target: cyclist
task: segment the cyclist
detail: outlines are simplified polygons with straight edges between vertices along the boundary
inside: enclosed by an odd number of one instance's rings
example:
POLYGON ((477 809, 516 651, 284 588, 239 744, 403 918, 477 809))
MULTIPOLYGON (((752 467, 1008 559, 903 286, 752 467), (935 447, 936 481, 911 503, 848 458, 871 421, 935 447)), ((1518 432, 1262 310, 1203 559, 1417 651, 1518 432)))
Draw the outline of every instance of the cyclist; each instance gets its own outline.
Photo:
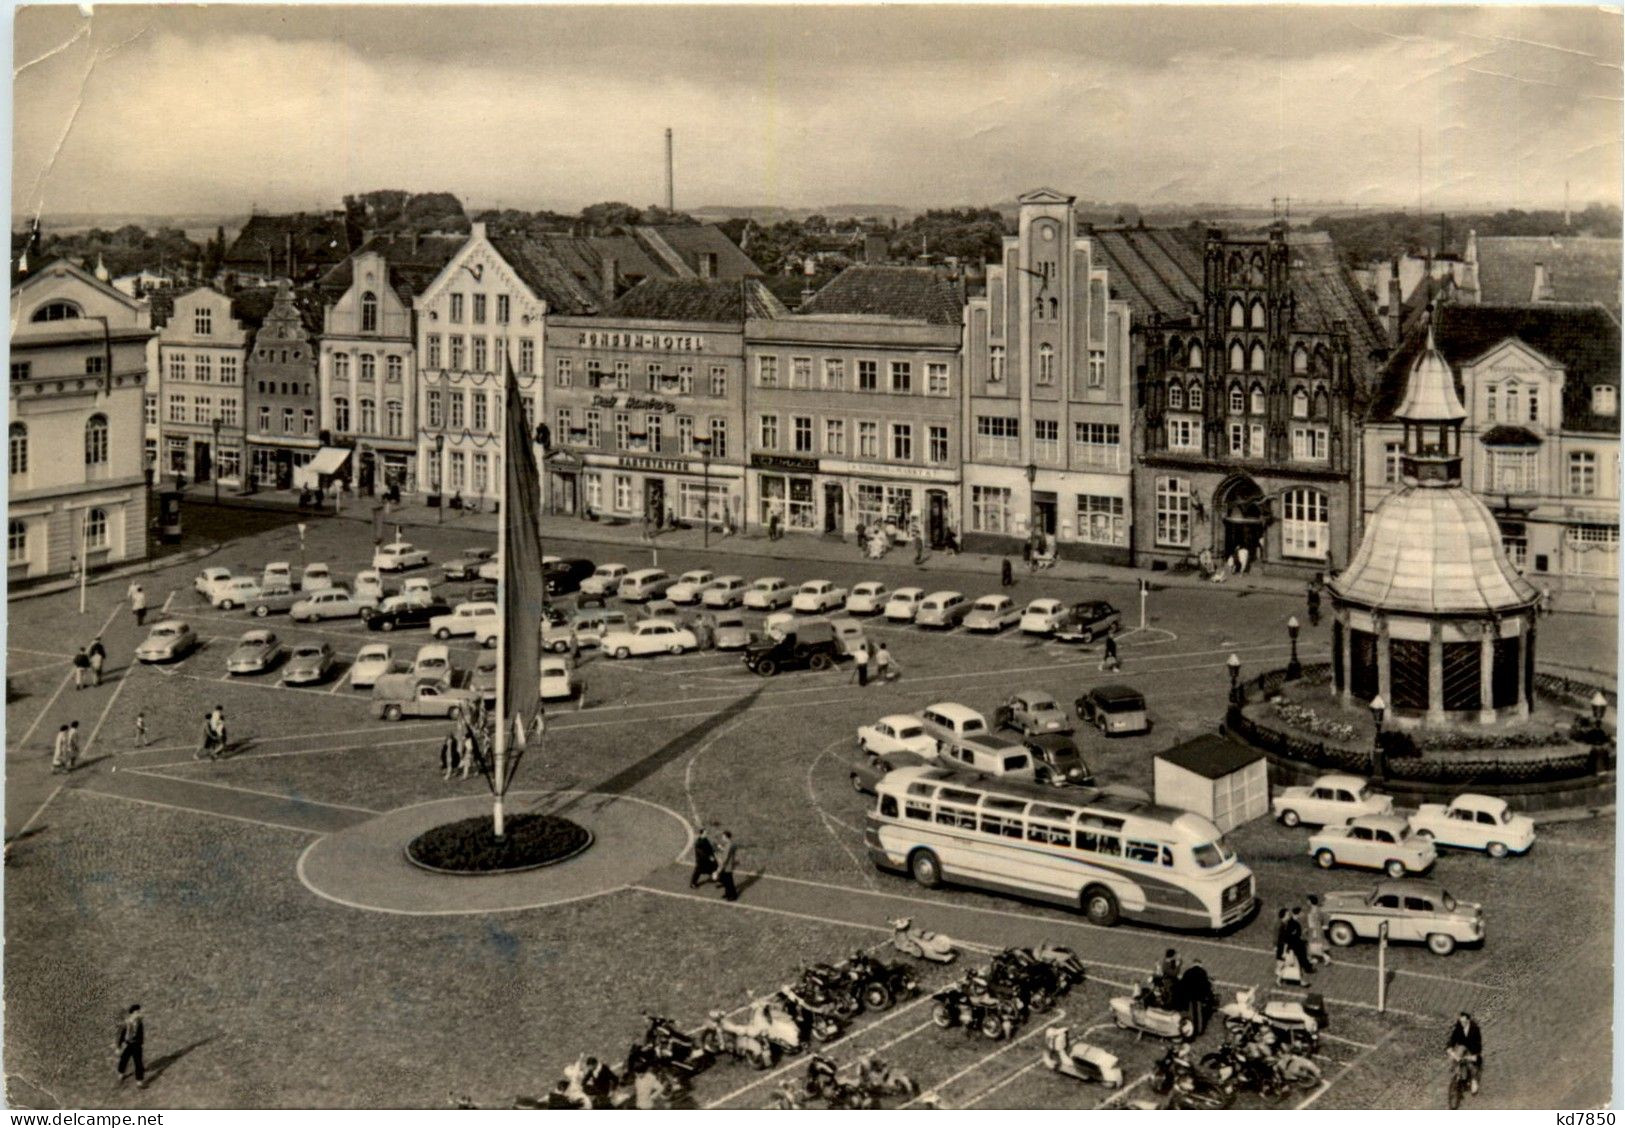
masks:
POLYGON ((1452 1027, 1447 1044, 1447 1052, 1454 1060, 1465 1060, 1468 1067, 1470 1093, 1477 1094, 1479 1090, 1479 1081, 1482 1069, 1482 1037, 1480 1027, 1467 1011, 1461 1011, 1452 1027))

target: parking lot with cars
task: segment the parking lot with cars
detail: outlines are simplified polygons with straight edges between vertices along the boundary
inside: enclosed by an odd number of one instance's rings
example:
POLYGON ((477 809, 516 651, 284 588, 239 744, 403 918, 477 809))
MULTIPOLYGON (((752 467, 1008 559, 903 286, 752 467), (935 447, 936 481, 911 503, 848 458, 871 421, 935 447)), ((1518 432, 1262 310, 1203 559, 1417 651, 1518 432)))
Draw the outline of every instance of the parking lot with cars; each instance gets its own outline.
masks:
MULTIPOLYGON (((402 615, 386 633, 358 616, 294 622, 284 609, 215 608, 192 584, 204 566, 260 575, 267 562, 300 560, 290 529, 232 542, 208 560, 150 576, 148 629, 136 630, 114 584, 92 588, 84 634, 103 634, 113 655, 106 686, 78 692, 65 681, 71 644, 28 629, 73 618, 65 594, 13 605, 7 892, 53 908, 7 917, 16 952, 47 953, 56 918, 87 903, 97 924, 72 930, 85 949, 12 973, 57 1003, 9 1034, 16 1071, 46 1089, 52 1055, 91 1059, 104 1034, 95 999, 136 982, 197 1048, 197 1066, 164 1095, 178 1104, 232 1104, 249 1085, 268 1103, 441 1102, 435 1076, 402 1063, 446 1059, 485 1102, 544 1090, 580 1052, 613 1052, 636 1036, 644 1008, 699 1024, 709 1008, 779 987, 805 962, 888 941, 890 919, 905 915, 964 944, 967 961, 1008 945, 1055 940, 1077 949, 1091 980, 1051 1012, 998 1043, 937 1029, 919 999, 857 1020, 829 1051, 841 1061, 873 1051, 903 1066, 947 1107, 1122 1105, 1136 1098, 1162 1046, 1115 1029, 1108 1001, 1142 980, 1168 945, 1208 965, 1222 998, 1272 979, 1274 911, 1312 892, 1382 896, 1383 869, 1320 868, 1309 847, 1317 819, 1250 822, 1228 837, 1257 879, 1260 913, 1227 934, 1178 934, 1131 924, 1097 928, 1078 913, 951 885, 932 889, 874 868, 863 830, 878 773, 868 754, 932 758, 926 712, 980 715, 997 749, 1019 749, 1029 772, 1070 773, 1064 737, 1093 787, 1151 790, 1153 753, 1215 727, 1228 691, 1227 656, 1254 672, 1284 665, 1292 597, 1171 586, 1151 593, 1142 627, 1137 590, 1117 576, 1078 580, 1026 575, 1002 592, 996 574, 925 570, 895 563, 689 551, 548 539, 546 550, 623 578, 657 567, 672 583, 645 577, 631 602, 607 591, 601 607, 561 591, 542 671, 549 726, 515 782, 518 791, 630 797, 694 824, 726 824, 740 843, 740 901, 723 905, 713 888, 690 889, 686 854, 657 859, 634 884, 553 907, 472 917, 371 911, 314 893, 303 869, 307 851, 339 828, 426 802, 485 794, 482 779, 442 781, 436 755, 447 724, 419 699, 474 690, 481 641, 402 615), (865 640, 888 648, 899 677, 859 686, 843 646, 779 663, 769 678, 747 667, 753 636, 816 582, 805 603, 839 619, 854 596, 865 640), (343 1014, 295 1010, 260 993, 279 967, 308 968, 310 991, 344 990, 356 1013, 409 1001, 415 1018, 387 1036, 354 1031, 343 1014), (1044 1030, 1059 1023, 1122 1058, 1126 1085, 1108 1092, 1042 1067, 1044 1030), (47 775, 48 737, 69 709, 87 731, 86 767, 65 782, 47 775), (344 1091, 312 1048, 344 1037, 368 1063, 372 1092, 344 1091), (218 703, 231 721, 233 749, 222 761, 192 761, 201 715, 218 703), (196 644, 144 664, 130 656, 158 622, 184 623, 196 644), (1101 669, 1110 616, 1097 606, 1058 640, 1060 610, 1101 601, 1116 613, 1120 670, 1101 669), (985 596, 1011 600, 997 628, 972 634, 962 622, 985 596), (151 902, 189 924, 148 940, 140 935, 151 902), (312 681, 283 676, 301 649, 317 651, 312 681), (952 622, 923 628, 908 620, 934 600, 952 622), (1115 703, 1138 701, 1143 721, 1114 730, 1115 703), (150 968, 158 960, 201 972, 161 984, 150 968), (257 648, 267 660, 234 673, 233 657, 257 648), (133 745, 138 709, 151 743, 133 745)), ((1542 1054, 1543 1032, 1561 1023, 1592 1044, 1608 1045, 1610 948, 1598 890, 1612 884, 1613 818, 1540 827, 1534 849, 1501 857, 1438 833, 1425 881, 1458 902, 1483 904, 1487 935, 1441 958, 1424 941, 1390 946, 1386 1013, 1378 1013, 1375 945, 1358 931, 1311 984, 1331 1011, 1321 1082, 1293 1100, 1329 1107, 1442 1103, 1444 1034, 1457 1009, 1473 1009, 1490 1040, 1485 1103, 1503 1071, 1510 1092, 1572 1093, 1576 1105, 1606 1094, 1606 1061, 1542 1054), (1556 955, 1548 920, 1566 921, 1556 955)), ((397 583, 424 576, 449 615, 480 592, 478 538, 462 530, 409 529, 402 539, 429 557, 403 570, 378 568, 364 526, 316 524, 304 550, 353 593, 358 572, 383 571, 383 615, 397 583)), ((729 1065, 695 1090, 702 1105, 761 1107, 779 1074, 729 1065)), ((1298 641, 1305 662, 1324 656, 1324 626, 1298 641)), ((112 1099, 90 1088, 57 1094, 76 1105, 112 1099)))

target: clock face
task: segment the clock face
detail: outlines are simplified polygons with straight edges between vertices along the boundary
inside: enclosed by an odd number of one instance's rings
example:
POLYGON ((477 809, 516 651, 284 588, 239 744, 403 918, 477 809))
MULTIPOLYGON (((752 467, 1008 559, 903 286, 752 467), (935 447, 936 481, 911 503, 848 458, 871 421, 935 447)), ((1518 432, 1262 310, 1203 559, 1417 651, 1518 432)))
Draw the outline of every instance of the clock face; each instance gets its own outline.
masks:
POLYGON ((1055 231, 1053 227, 1047 225, 1041 228, 1041 238, 1047 242, 1052 242, 1055 238, 1055 231))

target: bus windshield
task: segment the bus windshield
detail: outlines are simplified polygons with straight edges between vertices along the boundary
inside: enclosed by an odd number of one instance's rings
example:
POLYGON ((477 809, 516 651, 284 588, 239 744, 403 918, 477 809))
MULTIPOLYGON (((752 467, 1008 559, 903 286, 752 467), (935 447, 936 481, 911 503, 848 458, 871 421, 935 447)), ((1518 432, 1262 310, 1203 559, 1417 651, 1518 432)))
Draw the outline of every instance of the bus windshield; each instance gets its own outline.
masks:
POLYGON ((1215 843, 1202 843, 1193 848, 1193 854, 1198 866, 1204 869, 1214 868, 1232 860, 1235 856, 1225 839, 1221 838, 1215 843))

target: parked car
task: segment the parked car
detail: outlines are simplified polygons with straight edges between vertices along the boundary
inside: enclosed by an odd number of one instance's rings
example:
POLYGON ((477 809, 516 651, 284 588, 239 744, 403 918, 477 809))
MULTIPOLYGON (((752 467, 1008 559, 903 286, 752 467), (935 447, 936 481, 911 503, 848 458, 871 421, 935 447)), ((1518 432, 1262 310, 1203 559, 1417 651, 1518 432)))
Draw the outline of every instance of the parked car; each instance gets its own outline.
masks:
POLYGON ((179 660, 193 651, 200 644, 197 635, 188 624, 181 620, 169 619, 152 625, 147 638, 137 647, 134 653, 137 660, 144 663, 153 663, 179 660))
POLYGON ((876 581, 865 581, 856 584, 846 598, 845 609, 848 614, 859 614, 868 615, 881 613, 891 597, 890 589, 883 583, 876 581))
POLYGON ((450 685, 455 682, 456 672, 451 660, 449 648, 442 644, 432 643, 420 646, 412 662, 411 675, 416 679, 432 678, 450 685))
POLYGON ((1120 612, 1106 601, 1084 601, 1075 604, 1070 608, 1064 621, 1057 625, 1053 632, 1053 638, 1061 642, 1086 644, 1106 635, 1119 633, 1121 626, 1120 612))
POLYGON ((1308 852, 1322 869, 1344 866, 1383 869, 1391 879, 1422 873, 1431 868, 1437 857, 1431 841, 1411 833, 1404 819, 1391 815, 1358 816, 1345 825, 1324 827, 1309 838, 1308 852))
POLYGON ((281 681, 288 685, 306 685, 320 683, 330 674, 333 661, 333 650, 329 644, 323 643, 299 643, 294 646, 282 670, 281 681))
POLYGON ((1149 732, 1152 728, 1143 694, 1130 686, 1115 684, 1095 687, 1079 697, 1074 704, 1078 717, 1086 723, 1094 725, 1105 737, 1149 732))
POLYGON ((212 602, 215 587, 233 578, 229 568, 215 566, 202 569, 194 580, 194 591, 199 595, 212 602))
POLYGON ((837 643, 842 657, 851 657, 859 645, 867 646, 866 633, 862 625, 857 620, 844 616, 830 617, 829 622, 836 635, 837 643))
MULTIPOLYGON (((439 598, 434 591, 430 580, 427 576, 406 577, 402 582, 398 594, 422 602, 432 602, 439 598)), ((479 596, 471 592, 466 601, 477 601, 479 596)), ((489 597, 489 601, 494 601, 496 597, 494 591, 489 597)))
POLYGON ((592 574, 584 579, 580 586, 580 592, 587 594, 608 595, 617 591, 621 581, 630 571, 628 565, 617 563, 605 563, 597 565, 592 574))
POLYGON ((494 602, 465 602, 457 605, 450 613, 434 617, 429 623, 430 632, 438 639, 443 641, 453 637, 474 635, 481 624, 500 624, 500 614, 498 604, 494 602))
POLYGON ((916 587, 904 587, 892 592, 883 609, 884 619, 895 622, 911 622, 915 619, 919 606, 926 596, 923 589, 916 587))
POLYGON ((1524 854, 1534 845, 1535 825, 1529 816, 1514 813, 1504 799, 1473 793, 1456 796, 1448 805, 1425 803, 1408 819, 1409 828, 1418 835, 1435 841, 1438 845, 1485 851, 1492 857, 1503 858, 1510 854, 1524 854))
POLYGON ((972 607, 969 601, 962 593, 954 591, 940 591, 931 594, 921 601, 914 616, 915 625, 921 628, 950 630, 963 622, 972 607))
POLYGON ((558 596, 578 591, 582 582, 595 571, 592 561, 582 558, 559 559, 544 567, 545 591, 548 596, 558 596))
POLYGON ((974 632, 999 632, 1019 623, 1022 613, 1006 595, 986 595, 974 601, 963 620, 964 630, 974 632))
POLYGON ((912 714, 890 714, 857 729, 857 746, 864 753, 880 755, 898 752, 912 752, 928 759, 933 759, 936 751, 936 738, 926 732, 922 719, 912 714))
POLYGON ((831 669, 841 654, 833 629, 827 620, 817 619, 798 620, 788 631, 770 633, 748 644, 745 649, 744 661, 746 668, 762 677, 770 677, 783 670, 803 668, 819 671, 831 669))
POLYGON ((225 610, 251 606, 261 593, 260 583, 250 576, 231 576, 214 584, 211 590, 210 602, 216 609, 225 610))
POLYGON ((372 712, 375 717, 391 720, 399 720, 405 717, 436 717, 455 718, 477 698, 470 690, 452 687, 445 681, 431 677, 418 677, 412 674, 390 674, 380 678, 373 688, 372 712))
POLYGON ((380 571, 399 571, 411 568, 427 566, 429 559, 427 552, 417 548, 409 542, 397 541, 377 547, 372 562, 373 568, 380 571))
POLYGON ((324 590, 335 585, 330 568, 327 564, 318 562, 307 565, 301 572, 299 585, 302 592, 314 592, 324 590))
POLYGON ((500 553, 494 553, 491 557, 478 565, 475 570, 475 578, 493 583, 500 582, 502 575, 502 563, 500 553))
POLYGON ((274 632, 262 628, 245 632, 227 659, 226 667, 228 674, 234 675, 263 673, 275 666, 286 654, 285 649, 274 632))
POLYGON ((784 607, 792 602, 794 595, 794 590, 785 579, 778 577, 763 577, 756 580, 744 593, 742 603, 744 607, 763 610, 773 610, 784 607))
POLYGON ((482 654, 478 658, 467 686, 476 696, 490 703, 494 703, 497 697, 498 663, 497 654, 482 654))
POLYGON ((646 602, 652 599, 662 597, 675 581, 670 575, 658 568, 646 568, 631 572, 623 578, 617 591, 618 597, 627 602, 646 602))
POLYGON ((573 675, 571 663, 565 658, 549 656, 542 658, 539 664, 540 676, 539 694, 543 701, 569 699, 576 695, 578 687, 573 675))
POLYGON ((891 771, 905 767, 916 767, 935 764, 935 757, 909 751, 899 750, 887 753, 862 753, 852 761, 849 770, 849 780, 854 790, 863 793, 873 794, 878 780, 891 771))
POLYGON ((674 622, 683 623, 682 614, 677 605, 668 599, 656 599, 648 602, 640 609, 639 620, 663 619, 674 622))
POLYGON ((745 622, 743 615, 736 611, 725 611, 716 614, 715 637, 715 648, 719 650, 732 650, 743 649, 750 643, 752 635, 745 622))
POLYGON ((370 611, 374 609, 369 602, 359 599, 343 587, 330 587, 305 593, 305 597, 291 607, 290 616, 295 622, 313 622, 331 619, 360 617, 364 610, 370 611))
POLYGON ((495 555, 495 549, 487 547, 472 547, 463 549, 457 557, 443 563, 442 570, 447 580, 466 581, 476 578, 478 569, 495 555))
POLYGON ((1486 933, 1481 904, 1458 901, 1435 881, 1391 880, 1378 883, 1371 891, 1333 891, 1321 895, 1328 939, 1337 946, 1349 946, 1357 939, 1377 939, 1381 924, 1387 923, 1390 942, 1424 942, 1435 955, 1448 956, 1461 944, 1482 944, 1486 933))
POLYGON ((432 620, 452 612, 448 603, 437 598, 429 602, 421 602, 414 596, 394 595, 386 598, 373 614, 367 617, 366 624, 369 630, 389 632, 398 629, 427 627, 432 620))
POLYGON ((705 590, 716 577, 711 569, 698 569, 684 572, 668 590, 665 596, 673 602, 686 605, 700 602, 705 590))
POLYGON ((607 655, 618 659, 664 653, 676 655, 698 649, 698 641, 692 631, 668 620, 646 620, 630 627, 607 631, 601 638, 601 647, 607 655))
POLYGON ((391 593, 386 589, 381 574, 374 569, 367 569, 357 573, 353 582, 353 589, 357 596, 369 599, 374 606, 381 603, 391 593))
POLYGON ((1333 773, 1320 776, 1311 786, 1290 786, 1280 789, 1272 799, 1272 811, 1285 826, 1292 827, 1304 823, 1327 826, 1344 824, 1363 815, 1392 814, 1393 802, 1390 797, 1374 792, 1365 779, 1345 774, 1333 773))
POLYGON ((572 648, 573 636, 570 617, 557 607, 549 605, 544 607, 540 624, 539 645, 543 652, 566 653, 572 648))
POLYGON ((296 591, 290 587, 267 588, 263 586, 249 607, 253 615, 263 618, 274 613, 286 613, 304 597, 304 593, 296 591))
POLYGON ((293 572, 290 563, 283 561, 266 563, 263 569, 260 582, 262 587, 270 588, 295 587, 293 572))
POLYGON ((477 646, 487 649, 494 649, 499 646, 502 632, 502 621, 500 616, 488 618, 483 618, 477 623, 471 639, 477 646))
POLYGON ((349 672, 348 678, 350 686, 357 689, 371 688, 382 675, 403 671, 397 669, 397 662, 389 645, 382 643, 367 643, 360 648, 349 672))
POLYGON ((847 590, 827 580, 812 580, 803 583, 792 597, 791 605, 794 610, 808 614, 824 614, 831 610, 844 608, 847 590))
POLYGON ((1012 728, 1027 736, 1043 733, 1072 733, 1074 727, 1064 711, 1052 695, 1038 691, 1023 691, 1011 695, 995 712, 995 725, 1012 728))
POLYGON ((733 608, 740 606, 747 588, 747 583, 744 577, 736 575, 726 575, 715 578, 705 589, 701 597, 701 604, 708 608, 722 609, 733 608))
POLYGON ((604 635, 612 630, 630 629, 630 618, 623 612, 616 610, 601 610, 588 612, 578 612, 573 621, 573 634, 578 646, 585 648, 595 646, 601 646, 604 635))
POLYGON ((1019 623, 1019 629, 1025 633, 1048 635, 1053 633, 1067 617, 1068 609, 1062 601, 1050 598, 1040 598, 1029 602, 1022 613, 1019 623))
POLYGON ((1064 733, 1053 732, 1026 736, 1023 747, 1032 760, 1036 782, 1053 786, 1094 786, 1095 780, 1072 737, 1064 733))

